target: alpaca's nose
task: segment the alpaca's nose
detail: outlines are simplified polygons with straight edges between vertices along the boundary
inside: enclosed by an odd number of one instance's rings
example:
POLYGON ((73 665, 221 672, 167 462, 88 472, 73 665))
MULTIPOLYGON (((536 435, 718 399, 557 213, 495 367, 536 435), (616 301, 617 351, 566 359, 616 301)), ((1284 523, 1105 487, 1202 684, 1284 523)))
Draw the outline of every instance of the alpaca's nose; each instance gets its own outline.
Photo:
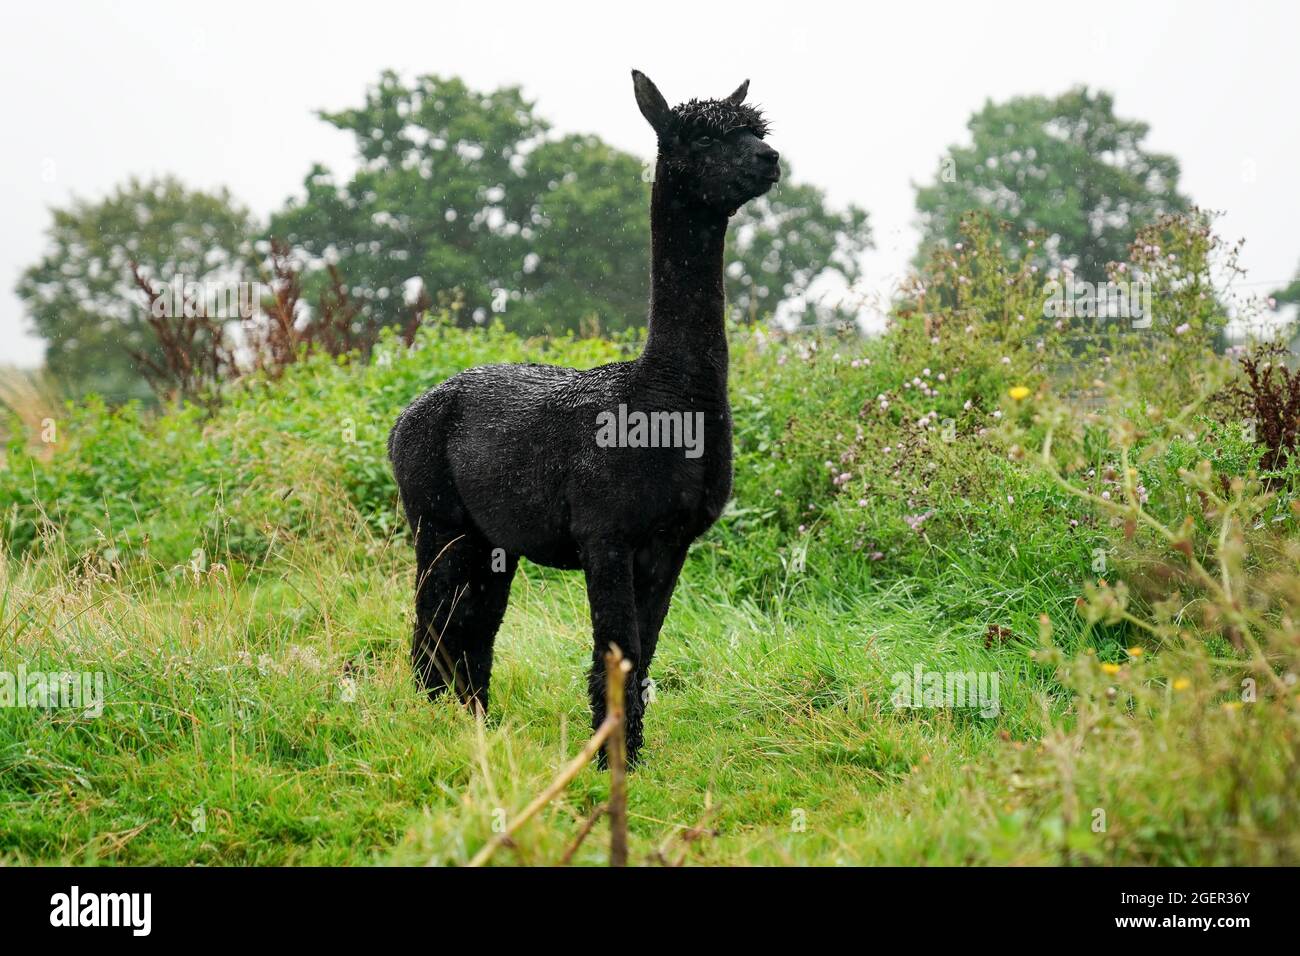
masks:
POLYGON ((774 166, 778 164, 779 158, 779 152, 766 144, 761 144, 755 154, 762 161, 767 162, 774 166))

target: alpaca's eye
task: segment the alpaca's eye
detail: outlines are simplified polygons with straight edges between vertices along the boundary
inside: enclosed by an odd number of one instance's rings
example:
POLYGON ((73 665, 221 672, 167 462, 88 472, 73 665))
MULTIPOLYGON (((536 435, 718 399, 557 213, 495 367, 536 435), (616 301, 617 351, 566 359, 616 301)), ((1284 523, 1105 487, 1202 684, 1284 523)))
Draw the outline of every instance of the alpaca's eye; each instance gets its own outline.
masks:
POLYGON ((713 138, 709 136, 700 136, 695 141, 695 145, 699 147, 708 147, 714 142, 713 138))

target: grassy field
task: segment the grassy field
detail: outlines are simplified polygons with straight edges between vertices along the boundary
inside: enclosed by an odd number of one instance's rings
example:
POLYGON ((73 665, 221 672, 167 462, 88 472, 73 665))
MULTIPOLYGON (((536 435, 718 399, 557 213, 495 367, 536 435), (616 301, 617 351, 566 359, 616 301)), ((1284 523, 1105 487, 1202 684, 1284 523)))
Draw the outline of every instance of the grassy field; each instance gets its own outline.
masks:
MULTIPOLYGON (((576 751, 589 730, 583 682, 590 641, 582 579, 529 566, 520 576, 499 642, 492 718, 483 727, 450 700, 431 707, 413 688, 405 654, 410 559, 403 542, 370 541, 348 553, 279 544, 249 579, 233 585, 222 570, 170 582, 164 570, 126 582, 51 576, 41 569, 5 569, 10 601, 50 612, 35 624, 50 644, 48 668, 107 668, 112 703, 94 720, 31 709, 22 715, 5 756, 4 838, 19 860, 242 863, 459 862, 490 835, 494 812, 518 810, 576 751)), ((885 588, 863 594, 828 589, 818 602, 795 598, 774 612, 730 603, 697 563, 680 591, 657 662, 647 764, 632 777, 630 797, 634 857, 644 856, 706 814, 719 835, 694 845, 688 859, 721 862, 829 862, 1039 858, 1012 846, 982 845, 992 834, 933 845, 927 832, 948 814, 967 816, 959 785, 979 765, 1005 762, 1014 746, 996 732, 1032 724, 1037 679, 1022 652, 994 722, 942 710, 918 718, 892 711, 888 674, 922 661, 981 671, 998 667, 975 634, 949 622, 932 596, 885 588)), ((603 773, 585 771, 561 805, 525 833, 517 860, 552 863, 607 787, 603 773)), ((604 859, 595 840, 577 859, 604 859)))
MULTIPOLYGON (((738 331, 732 373, 737 455, 735 500, 722 522, 694 547, 659 644, 644 763, 629 779, 632 861, 701 864, 1263 864, 1300 862, 1300 703, 1297 699, 1300 588, 1295 469, 1260 467, 1264 450, 1234 417, 1205 400, 1236 372, 1207 346, 1214 326, 1194 296, 1165 298, 1169 333, 1086 353, 1022 316, 1038 291, 1021 266, 987 255, 936 266, 929 308, 901 314, 886 338, 777 339, 738 331), (993 708, 937 700, 903 707, 896 693, 919 666, 925 675, 997 678, 993 708)), ((383 448, 387 426, 406 400, 460 368, 486 361, 540 360, 587 366, 631 354, 637 343, 521 340, 499 330, 465 332, 434 325, 411 351, 387 340, 369 366, 314 356, 277 380, 239 382, 216 411, 67 408, 50 442, 16 420, 0 482, 0 672, 101 674, 103 707, 0 706, 0 861, 11 863, 260 864, 462 864, 552 779, 590 733, 584 693, 590 627, 581 577, 523 564, 497 645, 491 717, 482 723, 448 699, 432 705, 415 690, 408 663, 412 552, 396 511, 383 448)), ((608 791, 607 776, 589 767, 494 862, 556 863, 608 791)), ((606 829, 600 822, 572 862, 604 863, 606 829)))

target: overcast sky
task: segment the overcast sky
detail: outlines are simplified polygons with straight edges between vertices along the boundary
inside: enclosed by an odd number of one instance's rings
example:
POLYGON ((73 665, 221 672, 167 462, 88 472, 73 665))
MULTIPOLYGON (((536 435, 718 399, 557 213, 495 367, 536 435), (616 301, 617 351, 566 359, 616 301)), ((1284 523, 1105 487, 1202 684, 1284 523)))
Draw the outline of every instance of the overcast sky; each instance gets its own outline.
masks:
POLYGON ((225 186, 263 218, 296 191, 313 160, 343 171, 351 167, 351 138, 314 118, 313 110, 355 106, 382 69, 461 76, 475 88, 518 84, 559 131, 591 131, 640 156, 653 150, 653 137, 634 105, 629 69, 648 72, 669 100, 724 95, 749 76, 751 100, 765 106, 774 126, 770 140, 793 164, 796 178, 824 186, 835 203, 856 202, 870 211, 878 248, 869 258, 869 287, 883 297, 894 286, 915 246, 913 182, 929 181, 946 146, 965 139, 965 121, 987 99, 1063 91, 1080 82, 1114 92, 1118 114, 1150 123, 1149 148, 1174 154, 1182 162, 1182 190, 1204 207, 1224 210, 1221 233, 1245 239, 1246 282, 1265 292, 1293 276, 1300 257, 1300 112, 1299 3, 911 3, 874 6, 845 3, 591 3, 267 3, 45 3, 7 5, 0 71, 5 136, 0 155, 0 362, 38 363, 41 353, 12 290, 21 270, 42 255, 50 207, 104 195, 129 176, 174 173, 193 188, 225 186))

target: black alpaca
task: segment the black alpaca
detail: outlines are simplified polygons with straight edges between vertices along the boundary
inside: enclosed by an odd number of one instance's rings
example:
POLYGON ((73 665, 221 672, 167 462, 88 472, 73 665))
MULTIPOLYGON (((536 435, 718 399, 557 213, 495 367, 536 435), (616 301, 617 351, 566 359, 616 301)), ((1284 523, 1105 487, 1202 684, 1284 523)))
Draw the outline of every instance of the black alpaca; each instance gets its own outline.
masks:
POLYGON ((647 341, 640 358, 584 371, 544 365, 495 365, 468 369, 419 397, 399 417, 389 437, 389 454, 417 550, 416 615, 412 657, 419 681, 432 698, 452 684, 465 704, 486 709, 494 639, 503 617, 519 556, 547 566, 584 570, 594 633, 593 664, 588 683, 595 727, 604 719, 604 652, 613 642, 632 664, 627 691, 629 760, 635 760, 642 741, 643 696, 649 665, 688 546, 717 520, 730 493, 732 427, 727 389, 728 351, 724 328, 723 255, 727 221, 743 203, 763 194, 779 179, 778 153, 762 141, 768 128, 758 110, 744 104, 748 80, 725 100, 694 100, 671 109, 649 78, 633 70, 637 104, 659 138, 652 202, 652 288, 647 341))

